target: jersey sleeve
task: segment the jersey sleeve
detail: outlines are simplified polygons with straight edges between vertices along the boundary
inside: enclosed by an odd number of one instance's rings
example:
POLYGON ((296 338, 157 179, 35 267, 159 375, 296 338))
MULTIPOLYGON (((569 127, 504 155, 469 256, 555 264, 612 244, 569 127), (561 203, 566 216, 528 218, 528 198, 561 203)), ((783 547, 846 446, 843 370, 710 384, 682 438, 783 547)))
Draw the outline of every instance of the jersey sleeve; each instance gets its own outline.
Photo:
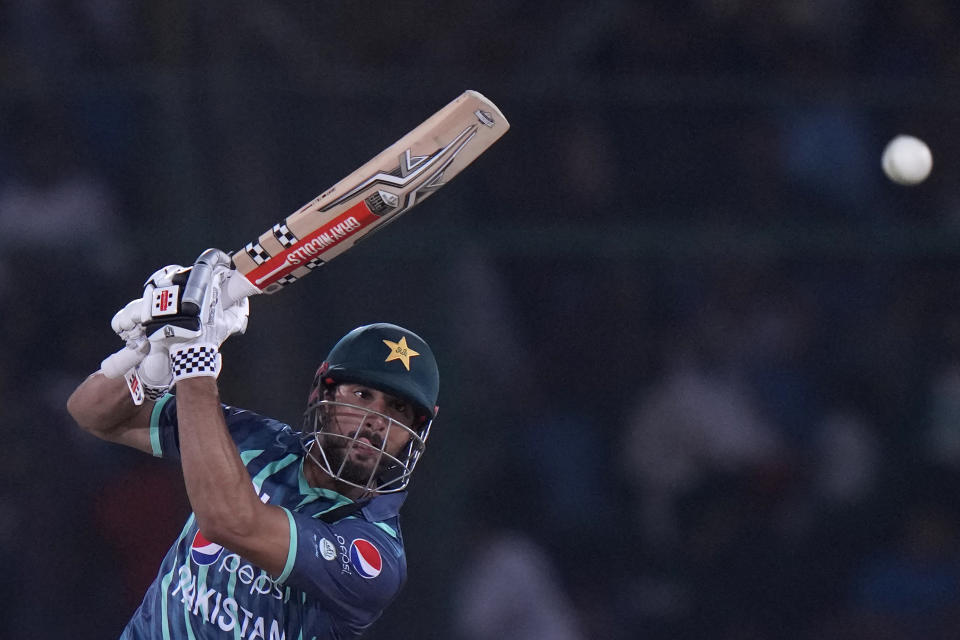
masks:
POLYGON ((175 397, 171 394, 166 394, 156 402, 151 414, 150 427, 150 438, 152 454, 156 457, 179 459, 179 440, 177 428, 176 406, 175 397))
POLYGON ((372 623, 398 594, 406 580, 406 561, 401 543, 375 524, 361 518, 349 518, 330 524, 303 514, 286 510, 290 521, 291 541, 287 564, 278 581, 297 588, 321 602, 326 609, 359 630, 372 623))
MULTIPOLYGON (((291 434, 288 426, 275 420, 263 417, 246 410, 226 405, 222 405, 225 422, 231 437, 237 445, 239 450, 276 448, 284 450, 288 443, 283 439, 291 434)), ((175 394, 167 394, 156 403, 152 411, 149 430, 152 454, 157 457, 180 460, 180 448, 175 394)))

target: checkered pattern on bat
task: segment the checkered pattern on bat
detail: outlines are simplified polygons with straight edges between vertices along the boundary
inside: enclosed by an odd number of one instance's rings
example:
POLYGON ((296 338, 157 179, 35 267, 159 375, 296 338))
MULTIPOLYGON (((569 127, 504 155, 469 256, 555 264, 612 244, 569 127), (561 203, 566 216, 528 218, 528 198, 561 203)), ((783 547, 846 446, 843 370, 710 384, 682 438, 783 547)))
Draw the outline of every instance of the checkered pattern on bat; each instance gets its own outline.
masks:
POLYGON ((283 247, 288 248, 297 243, 299 239, 294 235, 285 223, 278 223, 273 226, 272 231, 274 235, 283 247))
POLYGON ((256 264, 260 265, 267 261, 272 256, 258 243, 249 242, 244 249, 249 256, 253 259, 256 264))

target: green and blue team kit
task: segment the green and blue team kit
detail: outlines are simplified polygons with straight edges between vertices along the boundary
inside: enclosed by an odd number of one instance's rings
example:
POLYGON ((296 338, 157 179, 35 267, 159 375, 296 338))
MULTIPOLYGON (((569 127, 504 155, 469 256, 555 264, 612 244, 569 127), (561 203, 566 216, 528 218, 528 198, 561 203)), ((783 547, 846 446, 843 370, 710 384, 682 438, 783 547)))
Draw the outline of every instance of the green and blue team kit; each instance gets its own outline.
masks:
MULTIPOLYGON (((227 425, 261 501, 284 508, 290 521, 290 545, 286 564, 280 576, 271 576, 228 549, 204 539, 193 514, 166 555, 157 576, 122 635, 121 640, 147 639, 170 640, 232 639, 249 640, 319 640, 357 637, 371 625, 399 592, 406 578, 406 563, 398 515, 406 493, 382 494, 360 507, 336 492, 309 486, 303 473, 304 453, 299 435, 286 425, 248 411, 223 406, 227 425)), ((179 459, 175 396, 167 395, 157 403, 151 418, 151 439, 154 455, 179 459)))

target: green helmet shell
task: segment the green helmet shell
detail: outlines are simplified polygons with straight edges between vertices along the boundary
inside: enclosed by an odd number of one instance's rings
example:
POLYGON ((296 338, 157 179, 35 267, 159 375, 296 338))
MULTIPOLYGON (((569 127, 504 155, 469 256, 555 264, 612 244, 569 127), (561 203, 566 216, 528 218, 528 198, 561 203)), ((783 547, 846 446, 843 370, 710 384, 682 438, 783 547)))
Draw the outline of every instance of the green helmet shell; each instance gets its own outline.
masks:
POLYGON ((356 328, 347 334, 332 348, 318 373, 324 381, 359 383, 390 393, 411 402, 429 419, 434 419, 439 388, 439 373, 435 357, 426 342, 416 334, 397 325, 386 323, 377 323, 356 328))

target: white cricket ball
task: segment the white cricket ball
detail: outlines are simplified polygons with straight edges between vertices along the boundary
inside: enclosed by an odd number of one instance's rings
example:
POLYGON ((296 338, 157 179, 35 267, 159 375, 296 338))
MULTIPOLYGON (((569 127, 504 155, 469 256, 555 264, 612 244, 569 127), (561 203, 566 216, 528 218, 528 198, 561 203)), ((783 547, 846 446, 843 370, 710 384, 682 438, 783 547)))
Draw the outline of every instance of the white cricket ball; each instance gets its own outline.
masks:
POLYGON ((930 149, 923 141, 915 137, 907 135, 898 135, 889 142, 882 153, 882 168, 890 180, 902 185, 915 185, 924 181, 931 172, 933 161, 930 149))

